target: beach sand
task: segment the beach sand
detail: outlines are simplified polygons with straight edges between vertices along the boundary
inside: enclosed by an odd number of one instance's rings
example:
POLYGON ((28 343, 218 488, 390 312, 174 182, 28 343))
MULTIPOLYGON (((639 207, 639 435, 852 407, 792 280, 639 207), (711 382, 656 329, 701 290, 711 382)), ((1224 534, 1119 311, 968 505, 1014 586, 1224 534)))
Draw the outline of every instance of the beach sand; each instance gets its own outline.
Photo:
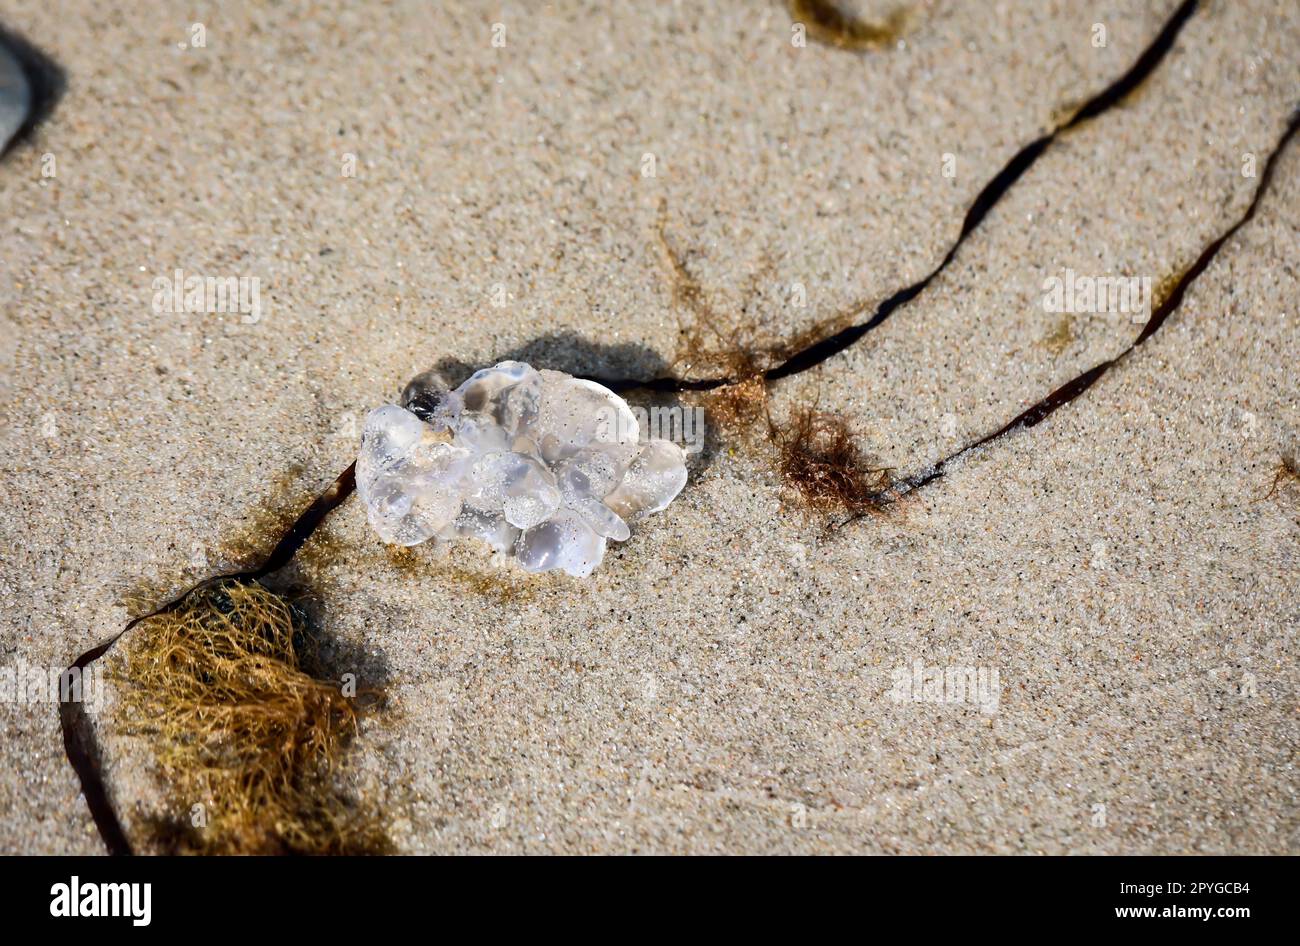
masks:
MULTIPOLYGON (((793 42, 783 3, 480 5, 203 5, 187 20, 165 4, 18 1, 3 21, 62 65, 69 87, 50 118, 0 164, 4 517, 0 521, 0 663, 58 667, 196 580, 257 564, 289 522, 354 459, 363 415, 434 363, 479 367, 506 358, 605 378, 711 377, 718 353, 776 348, 838 319, 857 320, 940 264, 981 188, 1017 153, 1130 68, 1176 8, 1175 2, 917 3, 900 42, 861 52, 793 42), (259 279, 259 312, 157 312, 154 281, 176 273, 259 279)), ((703 406, 710 439, 674 505, 635 530, 588 581, 495 568, 479 546, 394 554, 373 534, 355 497, 335 512, 273 585, 303 595, 316 626, 390 701, 364 722, 348 754, 351 790, 382 814, 395 849, 410 852, 1296 853, 1300 485, 1275 474, 1298 450, 1300 144, 1291 144, 1254 218, 1224 245, 1159 332, 1048 421, 985 446, 915 493, 866 518, 815 511, 783 481, 767 424, 727 425, 715 396, 685 393, 675 403, 703 406), (913 673, 968 671, 992 685, 983 701, 913 693, 913 673)), ((768 388, 777 427, 809 407, 844 418, 868 460, 908 476, 990 432, 1083 370, 1126 349, 1143 326, 1132 314, 1044 312, 1044 280, 1074 274, 1145 277, 1165 288, 1244 213, 1298 100, 1300 15, 1290 2, 1202 3, 1147 81, 1120 104, 1056 137, 922 293, 846 351, 768 388)), ((95 853, 105 850, 63 751, 56 705, 0 703, 0 852, 95 853)), ((161 802, 149 743, 101 714, 107 785, 133 839, 161 802)))

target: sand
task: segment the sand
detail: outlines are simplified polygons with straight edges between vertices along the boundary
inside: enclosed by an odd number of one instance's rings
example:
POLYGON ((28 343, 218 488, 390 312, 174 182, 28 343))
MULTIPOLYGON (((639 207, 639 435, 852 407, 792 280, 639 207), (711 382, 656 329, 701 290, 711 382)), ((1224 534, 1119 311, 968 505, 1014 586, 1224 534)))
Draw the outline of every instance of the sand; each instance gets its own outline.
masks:
MULTIPOLYGON (((473 367, 520 353, 539 366, 618 377, 704 370, 678 359, 700 313, 675 300, 662 243, 679 256, 719 323, 705 342, 772 344, 881 298, 930 271, 958 235, 966 206, 1008 158, 1129 67, 1176 4, 920 3, 901 46, 863 53, 792 44, 783 4, 482 6, 212 7, 183 20, 165 4, 79 3, 77 16, 33 1, 10 5, 5 19, 66 69, 69 89, 50 120, 0 164, 5 517, 0 520, 0 661, 59 666, 127 621, 136 594, 157 602, 196 579, 256 562, 289 518, 351 461, 364 411, 393 398, 410 375, 444 359, 473 367), (259 278, 261 314, 155 312, 154 278, 194 274, 259 278), (492 23, 506 23, 506 47, 492 47, 492 23)), ((1290 148, 1254 221, 1224 248, 1162 331, 1082 398, 1040 426, 993 445, 885 515, 851 523, 811 513, 781 481, 763 432, 717 426, 680 499, 611 554, 592 581, 495 571, 472 546, 395 561, 352 500, 333 515, 278 583, 310 592, 313 618, 391 698, 352 747, 356 791, 384 811, 397 849, 413 852, 1296 852, 1298 487, 1269 491, 1279 462, 1300 448, 1296 393, 1300 148, 1290 148), (890 697, 916 664, 997 675, 997 706, 890 697)), ((1060 138, 1004 198, 927 291, 849 351, 771 388, 774 418, 810 404, 845 417, 871 457, 910 473, 991 429, 1137 334, 1127 316, 1043 312, 1042 281, 1057 274, 1174 276, 1242 213, 1259 180, 1242 175, 1244 152, 1266 159, 1295 104, 1300 21, 1291 3, 1207 3, 1136 96, 1060 138)), ((62 749, 55 706, 1 703, 0 851, 103 851, 62 749)), ((149 746, 104 726, 111 790, 132 832, 156 802, 149 746)))

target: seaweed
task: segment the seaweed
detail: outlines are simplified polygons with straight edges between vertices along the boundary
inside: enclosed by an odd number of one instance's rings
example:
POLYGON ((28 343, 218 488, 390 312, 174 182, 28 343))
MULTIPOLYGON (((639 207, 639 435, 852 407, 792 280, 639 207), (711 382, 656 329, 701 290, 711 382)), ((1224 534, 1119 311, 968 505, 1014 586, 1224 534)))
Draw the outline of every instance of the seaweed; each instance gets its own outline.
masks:
POLYGON ((847 512, 853 518, 883 511, 885 504, 883 497, 891 482, 890 470, 870 464, 859 448, 843 417, 806 409, 796 414, 790 427, 783 432, 770 428, 780 450, 779 470, 785 483, 797 491, 813 510, 824 513, 847 512))
POLYGON ((120 680, 124 731, 150 738, 172 811, 145 823, 156 844, 173 853, 304 854, 381 853, 391 849, 377 814, 347 795, 339 783, 344 754, 363 712, 382 698, 373 690, 347 695, 338 683, 320 678, 312 640, 300 610, 256 581, 227 581, 194 590, 175 607, 146 618, 137 625, 125 655, 120 680))

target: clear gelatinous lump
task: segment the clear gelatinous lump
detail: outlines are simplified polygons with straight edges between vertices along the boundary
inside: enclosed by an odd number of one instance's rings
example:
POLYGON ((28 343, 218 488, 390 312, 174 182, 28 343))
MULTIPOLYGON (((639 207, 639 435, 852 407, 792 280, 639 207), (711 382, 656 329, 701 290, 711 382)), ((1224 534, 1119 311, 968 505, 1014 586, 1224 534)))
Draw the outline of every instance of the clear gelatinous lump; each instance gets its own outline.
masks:
POLYGON ((453 391, 432 371, 416 377, 403 392, 402 405, 382 406, 367 415, 356 470, 357 489, 371 524, 385 542, 406 545, 468 537, 480 539, 501 553, 512 554, 525 570, 537 572, 559 569, 576 576, 587 576, 601 563, 608 540, 623 541, 630 537, 629 521, 664 510, 686 483, 685 453, 674 443, 662 440, 640 441, 637 419, 622 399, 601 385, 555 371, 538 371, 521 362, 509 361, 478 371, 453 391))

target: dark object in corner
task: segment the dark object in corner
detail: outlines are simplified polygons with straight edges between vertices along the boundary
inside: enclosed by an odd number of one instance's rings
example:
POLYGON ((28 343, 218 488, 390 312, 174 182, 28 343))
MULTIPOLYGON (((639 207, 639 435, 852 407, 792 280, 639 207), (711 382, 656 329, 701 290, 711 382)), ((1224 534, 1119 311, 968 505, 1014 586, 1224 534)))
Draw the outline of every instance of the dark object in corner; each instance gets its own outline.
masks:
POLYGON ((30 136, 37 126, 49 116, 66 89, 66 74, 56 63, 24 38, 0 25, 0 157, 4 156, 30 136), (10 101, 19 113, 25 113, 12 129, 4 122, 5 103, 10 101))

